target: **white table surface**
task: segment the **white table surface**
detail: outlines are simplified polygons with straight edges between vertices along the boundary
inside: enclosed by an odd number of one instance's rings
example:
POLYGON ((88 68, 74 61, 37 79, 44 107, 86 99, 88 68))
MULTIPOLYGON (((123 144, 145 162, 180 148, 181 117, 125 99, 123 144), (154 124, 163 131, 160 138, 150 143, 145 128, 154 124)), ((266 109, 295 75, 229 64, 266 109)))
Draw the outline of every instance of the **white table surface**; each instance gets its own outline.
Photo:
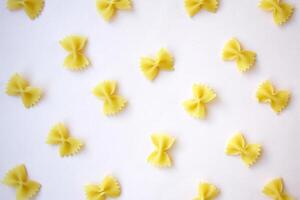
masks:
MULTIPOLYGON (((32 22, 22 11, 16 12, 7 11, 4 0, 0 4, 0 133, 0 174, 1 180, 6 172, 17 164, 25 163, 31 178, 40 182, 43 186, 35 199, 44 200, 85 200, 83 187, 87 184, 100 182, 105 175, 112 174, 118 178, 122 187, 122 194, 119 200, 172 200, 191 199, 196 196, 198 183, 203 180, 211 182, 221 189, 220 200, 258 200, 269 199, 261 193, 262 186, 274 177, 283 177, 289 193, 300 199, 300 125, 300 67, 299 63, 300 49, 300 0, 287 0, 297 8, 293 18, 287 25, 278 28, 273 22, 272 15, 259 9, 257 0, 222 0, 217 14, 202 12, 190 19, 184 9, 182 0, 133 0, 134 8, 132 12, 119 12, 113 23, 106 23, 96 11, 95 1, 71 0, 47 0, 41 16, 32 22), (82 72, 71 72, 62 66, 66 53, 57 42, 68 34, 81 34, 89 37, 86 52, 93 65, 82 72), (121 114, 114 117, 107 117, 102 114, 102 102, 92 95, 91 90, 97 83, 107 79, 118 80, 120 93, 129 100, 128 108, 121 114), (44 143, 50 128, 58 122, 65 122, 73 135, 81 138, 85 143, 85 149, 74 157, 62 158, 58 155, 58 148, 44 143), (35 86, 41 87, 46 95, 34 108, 28 110, 23 107, 19 98, 12 97, 5 95, 5 86, 11 75, 16 72, 21 73, 35 86), (202 121, 189 117, 181 105, 182 101, 191 97, 192 83, 204 83, 214 88, 218 96, 217 100, 209 106, 207 119, 202 121), (226 156, 224 152, 226 141, 237 131, 242 131, 249 142, 260 143, 263 147, 262 157, 253 167, 247 168, 238 157, 226 156), (175 72, 162 72, 154 82, 148 82, 139 69, 139 60, 142 55, 153 55, 160 47, 167 47, 175 56, 175 72), (147 163, 146 158, 153 149, 150 139, 150 134, 163 131, 176 137, 176 144, 171 152, 175 165, 169 169, 158 169, 147 163), (246 49, 254 50, 258 54, 256 66, 248 73, 242 74, 238 72, 233 62, 223 62, 220 56, 224 43, 232 37, 238 38, 246 49), (257 103, 255 94, 258 84, 269 78, 279 89, 288 89, 293 93, 289 107, 278 116, 273 112, 269 106, 257 103)), ((0 199, 5 200, 16 199, 13 189, 0 184, 0 199)))

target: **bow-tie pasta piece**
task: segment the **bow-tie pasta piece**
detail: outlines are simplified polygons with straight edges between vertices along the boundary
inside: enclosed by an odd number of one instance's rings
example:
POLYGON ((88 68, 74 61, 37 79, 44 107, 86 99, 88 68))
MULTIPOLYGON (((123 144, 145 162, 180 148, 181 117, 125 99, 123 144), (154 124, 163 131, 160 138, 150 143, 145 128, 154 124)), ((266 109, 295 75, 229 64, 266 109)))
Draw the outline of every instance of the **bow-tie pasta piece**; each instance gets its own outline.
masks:
POLYGON ((44 0, 7 0, 7 8, 12 11, 21 9, 25 9, 24 10, 28 17, 32 20, 38 17, 42 11, 44 6, 44 0))
POLYGON ((131 0, 97 0, 96 3, 96 5, 97 9, 104 19, 107 21, 111 20, 115 15, 118 10, 130 10, 132 6, 131 0))
POLYGON ((99 83, 93 90, 93 94, 97 97, 104 102, 103 107, 103 111, 105 115, 113 115, 118 113, 124 109, 126 107, 127 103, 126 99, 121 96, 117 94, 117 82, 115 81, 106 81, 99 83))
POLYGON ((159 167, 169 167, 172 165, 172 161, 167 151, 172 147, 176 139, 166 134, 152 134, 151 137, 152 144, 155 146, 155 150, 149 155, 147 159, 149 163, 159 167))
POLYGON ((284 109, 286 108, 289 102, 290 98, 290 93, 289 91, 281 90, 277 91, 270 81, 264 81, 259 87, 256 93, 256 96, 259 102, 262 103, 268 103, 270 104, 272 109, 278 114, 284 109))
POLYGON ((278 178, 274 179, 265 185, 262 191, 265 195, 269 196, 271 199, 276 200, 294 200, 294 198, 289 195, 284 191, 284 187, 282 178, 278 178))
POLYGON ((224 61, 235 61, 237 65, 238 70, 242 72, 244 72, 248 70, 255 64, 256 58, 256 53, 252 51, 247 50, 243 50, 239 41, 235 39, 231 39, 226 43, 224 49, 223 47, 222 57, 224 61))
POLYGON ((147 79, 151 80, 151 81, 155 79, 159 73, 160 70, 171 71, 175 70, 174 69, 174 61, 172 56, 170 52, 167 49, 161 48, 157 54, 156 58, 146 57, 142 57, 140 61, 140 66, 143 73, 147 79))
POLYGON ((188 13, 190 17, 192 17, 202 10, 206 10, 206 11, 215 13, 217 11, 219 2, 218 0, 184 0, 185 8, 188 13))
POLYGON ((261 146, 258 144, 247 144, 244 137, 241 133, 239 133, 237 134, 229 140, 229 141, 226 148, 226 154, 229 155, 237 156, 241 156, 242 161, 249 167, 255 163, 257 161, 261 154, 261 146))
POLYGON ((119 183, 117 179, 112 176, 106 176, 102 182, 103 183, 97 184, 88 185, 85 187, 85 191, 87 200, 105 200, 109 198, 116 198, 120 196, 121 192, 121 188, 119 183))
POLYGON ((75 138, 70 136, 69 130, 64 126, 64 124, 59 123, 52 127, 52 128, 49 133, 47 138, 46 143, 52 145, 59 145, 59 152, 61 157, 67 156, 71 156, 79 152, 83 146, 83 143, 79 140, 75 138))
POLYGON ((3 180, 3 184, 13 187, 16 191, 16 199, 19 200, 27 200, 32 198, 39 192, 41 185, 37 182, 29 179, 28 176, 26 169, 24 165, 19 165, 14 168, 9 171, 8 171, 3 180))
POLYGON ((203 182, 204 183, 200 183, 198 189, 198 197, 197 197, 192 200, 212 200, 216 198, 219 194, 219 192, 218 188, 214 185, 209 183, 203 182))
POLYGON ((22 76, 18 74, 14 74, 10 79, 7 85, 6 89, 6 93, 11 96, 20 96, 25 107, 28 108, 32 107, 33 106, 41 99, 42 93, 40 89, 35 87, 30 86, 27 80, 25 80, 22 76))
POLYGON ((212 89, 207 86, 198 84, 194 84, 192 89, 193 91, 193 98, 185 101, 183 103, 184 109, 185 107, 186 112, 193 117, 201 119, 204 119, 206 115, 206 105, 214 99, 216 98, 216 94, 212 89))
POLYGON ((85 56, 84 51, 87 42, 87 38, 82 36, 76 35, 66 36, 63 40, 60 41, 61 46, 69 53, 67 57, 65 58, 64 62, 64 66, 69 69, 72 70, 81 70, 86 68, 90 63, 87 57, 85 56))
POLYGON ((283 1, 285 0, 261 0, 259 4, 259 6, 262 10, 272 12, 274 21, 278 25, 282 25, 288 21, 291 17, 294 9, 292 5, 285 2, 283 1))

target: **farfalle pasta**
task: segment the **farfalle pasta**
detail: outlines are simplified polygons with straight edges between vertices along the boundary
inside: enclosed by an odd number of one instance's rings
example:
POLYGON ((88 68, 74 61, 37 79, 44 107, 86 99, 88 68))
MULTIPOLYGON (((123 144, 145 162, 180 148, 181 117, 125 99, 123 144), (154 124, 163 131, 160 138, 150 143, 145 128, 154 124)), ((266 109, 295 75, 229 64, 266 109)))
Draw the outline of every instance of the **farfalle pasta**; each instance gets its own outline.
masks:
POLYGON ((210 183, 204 182, 203 182, 199 184, 198 191, 198 196, 192 200, 212 200, 216 198, 219 194, 219 192, 218 188, 214 185, 210 183))
POLYGON ((261 145, 257 144, 247 144, 245 139, 242 133, 237 133, 235 136, 230 139, 226 147, 226 154, 229 155, 236 156, 240 156, 242 160, 248 167, 254 164, 258 159, 261 155, 261 145))
POLYGON ((117 94, 117 83, 118 82, 109 80, 99 83, 93 90, 93 94, 97 97, 104 102, 103 105, 103 111, 105 115, 113 115, 118 113, 124 109, 127 104, 127 100, 121 96, 117 94))
POLYGON ((174 69, 174 60, 171 54, 167 49, 163 48, 158 51, 156 58, 146 57, 142 57, 140 61, 140 66, 142 71, 146 78, 150 80, 154 80, 157 76, 159 74, 160 70, 169 71, 173 71, 174 69))
POLYGON ((69 130, 66 128, 64 124, 60 123, 59 123, 52 127, 52 128, 49 133, 47 138, 46 143, 52 145, 59 145, 59 152, 61 157, 70 156, 71 156, 77 153, 82 149, 83 145, 83 144, 80 140, 70 136, 69 130))
POLYGON ((244 72, 248 70, 255 64, 256 58, 256 53, 252 51, 247 50, 243 50, 239 41, 238 40, 233 38, 234 39, 230 39, 225 45, 222 52, 222 57, 224 61, 235 61, 237 65, 238 70, 242 72, 244 72))
POLYGON ((131 0, 96 0, 96 6, 98 11, 106 21, 108 21, 112 19, 115 15, 118 10, 130 10, 132 6, 131 0))
POLYGON ((291 17, 293 13, 294 8, 293 7, 291 4, 285 2, 285 0, 261 0, 259 4, 259 6, 262 10, 270 12, 272 12, 274 21, 277 25, 282 25, 288 21, 291 17))
POLYGON ((215 13, 217 11, 219 3, 219 0, 184 0, 185 8, 190 17, 191 17, 195 15, 202 10, 206 10, 206 11, 215 13))
POLYGON ((37 182, 29 179, 25 165, 22 164, 15 167, 9 171, 7 173, 2 181, 4 184, 14 188, 16 191, 16 199, 19 200, 26 200, 31 199, 35 196, 36 196, 40 189, 41 185, 37 182))
POLYGON ((289 102, 290 98, 290 92, 285 90, 281 90, 277 91, 270 81, 266 80, 268 81, 264 81, 259 87, 256 93, 256 96, 258 100, 258 102, 263 103, 269 103, 272 109, 278 114, 284 109, 286 108, 289 102))
POLYGON ((194 84, 192 88, 193 94, 193 98, 185 101, 184 100, 183 105, 187 113, 193 117, 201 119, 204 119, 206 115, 206 105, 216 98, 216 94, 212 89, 205 85, 198 84, 194 84))
POLYGON ((295 199, 284 191, 283 179, 281 178, 277 178, 270 181, 270 182, 265 185, 262 191, 264 194, 274 200, 295 200, 295 199))
POLYGON ((67 57, 65 58, 64 62, 64 66, 69 69, 72 70, 81 70, 87 67, 90 63, 87 57, 85 56, 84 51, 87 42, 87 38, 82 36, 76 35, 72 35, 64 38, 64 39, 60 41, 60 45, 69 53, 67 57))
POLYGON ((23 9, 27 15, 31 20, 33 20, 39 16, 43 9, 44 5, 44 0, 7 0, 7 8, 12 11, 16 10, 23 9))
POLYGON ((170 150, 173 145, 175 141, 175 138, 167 134, 152 134, 151 137, 152 144, 155 146, 155 150, 149 155, 147 159, 149 163, 159 167, 170 167, 172 164, 172 160, 169 154, 168 155, 168 150, 170 150))
POLYGON ((22 100, 23 104, 26 108, 29 108, 33 106, 41 99, 42 93, 41 89, 38 89, 40 88, 30 86, 27 80, 25 80, 22 76, 18 74, 14 74, 10 79, 6 87, 6 93, 11 96, 20 96, 22 100))
POLYGON ((99 184, 94 184, 88 185, 85 187, 86 199, 89 200, 105 200, 111 198, 115 198, 119 197, 121 193, 121 189, 120 185, 118 181, 115 177, 111 176, 106 176, 103 181, 99 184))

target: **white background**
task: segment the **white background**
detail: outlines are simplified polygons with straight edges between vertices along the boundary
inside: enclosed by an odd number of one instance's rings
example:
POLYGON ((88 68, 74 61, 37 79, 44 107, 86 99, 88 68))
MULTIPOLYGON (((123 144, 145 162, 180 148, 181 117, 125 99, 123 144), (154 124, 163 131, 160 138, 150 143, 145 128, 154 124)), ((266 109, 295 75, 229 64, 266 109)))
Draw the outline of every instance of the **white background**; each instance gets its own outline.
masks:
MULTIPOLYGON (((198 183, 203 180, 211 182, 221 189, 220 200, 258 200, 269 199, 261 193, 262 187, 271 179, 279 176, 284 178, 289 193, 300 199, 300 130, 300 68, 299 64, 300 48, 300 16, 297 8, 300 8, 300 1, 288 0, 297 7, 293 17, 287 25, 278 28, 273 22, 272 15, 259 9, 257 0, 221 0, 218 12, 214 14, 204 11, 190 19, 184 9, 183 0, 134 0, 132 12, 121 11, 111 23, 105 22, 97 12, 94 0, 48 0, 40 17, 32 22, 22 11, 11 12, 6 9, 4 0, 0 3, 0 135, 0 174, 1 180, 6 172, 17 164, 25 163, 30 177, 40 182, 42 187, 36 199, 47 200, 85 200, 84 185, 91 183, 99 183, 105 175, 112 174, 118 178, 122 187, 121 200, 172 200, 191 199, 196 196, 198 183), (86 52, 93 65, 82 72, 72 72, 61 66, 67 54, 57 42, 69 34, 81 34, 88 37, 86 52), (107 117, 102 114, 102 102, 92 95, 91 90, 97 83, 107 79, 118 80, 120 94, 127 98, 129 103, 125 111, 119 115, 112 117, 107 117), (263 144, 263 153, 261 159, 252 168, 247 168, 238 157, 230 157, 225 155, 224 151, 227 140, 238 130, 243 132, 248 141, 263 144), (49 146, 45 142, 49 129, 58 122, 64 122, 69 128, 72 135, 81 138, 85 143, 85 149, 75 156, 64 159, 59 156, 57 146, 49 146), (218 96, 217 100, 208 106, 208 115, 206 120, 197 120, 188 116, 181 105, 182 101, 192 96, 192 83, 204 83, 214 88, 218 96), (45 93, 43 98, 33 109, 25 109, 19 98, 7 96, 5 92, 5 86, 11 75, 17 72, 22 74, 35 86, 41 87, 45 93), (173 167, 168 169, 158 169, 148 164, 145 159, 153 149, 150 139, 150 134, 161 131, 166 132, 176 137, 176 144, 171 152, 174 163, 173 167), (232 37, 238 38, 245 48, 257 52, 257 63, 252 70, 244 74, 238 72, 233 62, 223 62, 220 56, 224 43, 232 37), (288 89, 293 93, 289 107, 279 115, 275 114, 269 106, 257 103, 255 94, 258 84, 269 78, 279 89, 288 89), (144 77, 139 68, 139 58, 144 55, 154 55, 162 47, 167 47, 175 57, 175 72, 161 72, 156 80, 151 82, 144 77)), ((0 188, 0 199, 5 200, 15 199, 14 190, 2 184, 0 188)))

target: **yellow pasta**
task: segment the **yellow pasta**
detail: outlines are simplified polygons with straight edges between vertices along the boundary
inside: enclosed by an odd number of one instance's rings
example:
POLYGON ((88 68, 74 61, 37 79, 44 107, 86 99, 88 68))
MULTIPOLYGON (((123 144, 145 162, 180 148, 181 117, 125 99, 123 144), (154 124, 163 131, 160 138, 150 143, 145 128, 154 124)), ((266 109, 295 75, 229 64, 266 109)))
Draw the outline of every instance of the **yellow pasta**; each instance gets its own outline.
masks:
POLYGON ((87 200, 105 200, 109 198, 116 198, 120 196, 121 192, 121 188, 119 183, 117 179, 112 176, 106 176, 102 182, 103 183, 97 184, 88 185, 85 187, 85 191, 87 200))
POLYGON ((209 183, 203 182, 204 183, 200 183, 198 189, 198 196, 192 200, 212 200, 216 198, 219 194, 219 192, 218 188, 214 185, 209 183))
POLYGON ((259 102, 262 103, 268 103, 270 104, 272 109, 278 114, 284 109, 286 108, 289 102, 290 98, 290 92, 285 90, 281 90, 277 91, 270 81, 266 80, 268 81, 264 81, 259 87, 256 93, 256 96, 259 102))
POLYGON ((243 50, 238 40, 234 39, 231 39, 226 43, 222 53, 222 57, 224 61, 235 61, 237 65, 238 70, 242 72, 244 72, 248 70, 255 64, 256 58, 256 53, 252 51, 247 50, 243 50))
POLYGON ((195 15, 199 12, 204 9, 204 10, 215 13, 217 11, 219 2, 218 0, 184 0, 185 8, 190 17, 194 16, 195 15))
POLYGON ((2 182, 6 185, 13 187, 16 191, 16 199, 19 200, 27 200, 32 198, 37 195, 40 189, 41 185, 37 182, 29 179, 28 176, 25 165, 21 164, 23 165, 19 165, 7 172, 2 182))
POLYGON ((172 56, 167 49, 165 49, 163 48, 159 50, 155 59, 148 57, 142 57, 140 61, 140 66, 143 73, 146 77, 146 78, 150 80, 154 80, 157 76, 158 75, 160 70, 170 71, 174 70, 174 61, 172 56))
POLYGON ((292 5, 285 2, 283 1, 285 0, 261 0, 259 4, 259 6, 262 10, 272 12, 274 21, 277 25, 282 25, 288 21, 291 17, 294 9, 292 5))
POLYGON ((59 145, 59 152, 61 157, 67 156, 71 156, 79 152, 83 146, 83 143, 79 140, 75 138, 70 136, 68 129, 64 126, 65 125, 60 123, 53 126, 48 135, 46 142, 51 145, 59 145))
POLYGON ((265 185, 262 191, 265 195, 269 196, 271 199, 276 200, 294 200, 294 198, 289 195, 284 191, 284 187, 282 178, 278 178, 274 179, 265 185))
POLYGON ((70 54, 65 58, 64 62, 64 66, 69 69, 72 70, 81 70, 87 67, 90 63, 88 59, 84 54, 84 49, 86 45, 87 41, 87 38, 77 35, 66 36, 61 42, 60 40, 60 45, 70 54))
POLYGON ((7 0, 7 8, 12 11, 16 10, 23 9, 29 18, 33 20, 34 19, 38 17, 42 11, 44 6, 44 0, 7 0))
POLYGON ((22 76, 18 74, 14 74, 10 79, 7 85, 6 89, 6 93, 11 96, 20 96, 25 107, 28 108, 32 107, 33 106, 41 99, 42 93, 40 89, 35 87, 30 86, 27 80, 25 80, 22 76))
POLYGON ((242 161, 248 166, 248 167, 252 165, 257 161, 261 154, 261 146, 258 144, 247 144, 242 133, 237 133, 235 136, 230 139, 227 145, 226 150, 226 154, 235 156, 236 155, 241 156, 242 161))
POLYGON ((117 83, 116 81, 112 81, 108 80, 110 81, 105 81, 98 84, 93 90, 93 94, 97 97, 104 102, 103 109, 104 114, 107 115, 113 115, 117 113, 118 113, 124 109, 127 103, 126 99, 121 96, 120 97, 117 93, 117 83))
POLYGON ((96 5, 97 9, 104 19, 107 21, 111 20, 115 15, 118 9, 119 10, 130 10, 132 6, 131 4, 131 0, 97 0, 96 3, 96 5))
POLYGON ((152 135, 151 136, 151 140, 154 146, 155 146, 155 150, 149 155, 147 159, 149 163, 159 167, 169 167, 172 165, 172 161, 167 151, 171 148, 175 141, 175 138, 172 137, 166 134, 154 134, 152 135))
POLYGON ((212 89, 207 86, 198 84, 194 84, 192 89, 193 91, 193 98, 185 101, 183 103, 184 109, 185 107, 186 112, 193 117, 201 119, 204 119, 206 115, 206 105, 214 99, 216 98, 216 94, 212 89))

